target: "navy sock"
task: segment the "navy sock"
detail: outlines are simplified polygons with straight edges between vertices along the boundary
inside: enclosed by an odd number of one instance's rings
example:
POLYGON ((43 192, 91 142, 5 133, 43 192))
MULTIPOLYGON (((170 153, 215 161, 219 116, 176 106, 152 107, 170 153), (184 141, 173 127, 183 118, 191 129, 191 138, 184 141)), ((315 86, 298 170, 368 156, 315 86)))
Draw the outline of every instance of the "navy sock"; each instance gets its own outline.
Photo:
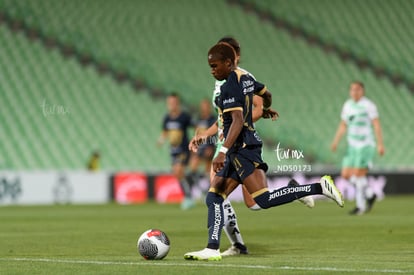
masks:
POLYGON ((185 198, 192 198, 191 189, 191 187, 186 178, 184 178, 179 181, 182 189, 185 196, 185 198))
POLYGON ((322 189, 319 183, 304 185, 296 186, 289 186, 278 189, 271 192, 267 191, 258 196, 254 198, 255 201, 261 208, 265 209, 276 206, 288 203, 300 198, 311 195, 322 194, 322 189))
POLYGON ((208 208, 208 232, 209 238, 207 247, 213 249, 218 249, 220 245, 220 239, 223 226, 224 225, 223 208, 222 204, 224 200, 223 197, 218 194, 212 192, 208 192, 206 198, 206 204, 208 208))
POLYGON ((186 177, 188 183, 191 188, 197 184, 199 177, 199 176, 198 172, 190 172, 186 177))

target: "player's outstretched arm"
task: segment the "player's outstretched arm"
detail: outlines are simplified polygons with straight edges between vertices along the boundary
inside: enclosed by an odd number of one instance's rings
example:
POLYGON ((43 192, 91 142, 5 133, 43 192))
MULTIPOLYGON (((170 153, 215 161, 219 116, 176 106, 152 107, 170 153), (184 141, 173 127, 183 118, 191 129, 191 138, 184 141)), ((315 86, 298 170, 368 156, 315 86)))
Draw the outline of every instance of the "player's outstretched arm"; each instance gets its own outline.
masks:
POLYGON ((376 118, 372 120, 372 122, 377 143, 377 150, 379 155, 384 155, 385 151, 384 144, 383 146, 382 130, 380 122, 378 118, 376 118))
POLYGON ((243 112, 240 110, 233 110, 235 111, 231 111, 232 120, 227 136, 223 145, 220 149, 220 153, 217 156, 212 162, 214 171, 217 172, 221 170, 224 166, 224 163, 227 150, 232 147, 240 133, 243 127, 244 120, 243 119, 243 112))
POLYGON ((217 134, 218 130, 218 126, 217 121, 208 128, 203 134, 203 135, 207 137, 212 136, 216 134, 217 134))
POLYGON ((204 134, 198 134, 197 128, 194 136, 190 141, 189 144, 189 150, 194 151, 192 152, 197 152, 199 145, 205 142, 208 137, 213 136, 218 133, 218 125, 216 121, 215 123, 210 126, 207 130, 202 133, 204 134))
POLYGON ((266 119, 271 118, 272 120, 276 120, 279 116, 278 112, 277 111, 270 108, 270 107, 272 103, 272 94, 268 91, 266 90, 263 94, 259 95, 263 98, 263 110, 262 117, 266 119))
POLYGON ((253 103, 252 118, 253 122, 255 122, 259 120, 263 115, 263 98, 257 95, 254 95, 253 98, 253 103))
POLYGON ((338 145, 342 137, 346 132, 347 128, 345 121, 341 120, 339 124, 335 135, 333 140, 331 144, 331 149, 332 151, 336 151, 338 145))
POLYGON ((264 109, 269 108, 272 104, 272 94, 267 90, 262 94, 258 96, 261 96, 263 99, 263 107, 264 109))
POLYGON ((166 130, 163 130, 160 135, 160 136, 157 141, 157 146, 159 147, 163 145, 166 139, 168 134, 166 130))

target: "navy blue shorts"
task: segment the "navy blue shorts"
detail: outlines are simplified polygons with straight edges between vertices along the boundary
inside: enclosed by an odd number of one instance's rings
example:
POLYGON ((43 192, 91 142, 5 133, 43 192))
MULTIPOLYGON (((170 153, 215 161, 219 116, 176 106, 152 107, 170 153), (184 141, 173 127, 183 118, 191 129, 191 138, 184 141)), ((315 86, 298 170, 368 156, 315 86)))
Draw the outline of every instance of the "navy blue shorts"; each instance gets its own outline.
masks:
POLYGON ((255 169, 261 169, 267 172, 268 168, 267 164, 263 160, 261 156, 262 151, 260 146, 247 146, 243 148, 232 149, 226 156, 225 163, 223 169, 219 171, 216 175, 220 177, 227 178, 231 178, 241 183, 244 179, 253 173, 255 169))
POLYGON ((187 165, 189 161, 190 153, 189 151, 184 151, 184 152, 173 154, 171 154, 172 164, 173 165, 178 164, 187 165))
POLYGON ((215 151, 215 145, 213 144, 202 144, 202 145, 198 147, 197 154, 200 158, 210 160, 212 159, 215 151))

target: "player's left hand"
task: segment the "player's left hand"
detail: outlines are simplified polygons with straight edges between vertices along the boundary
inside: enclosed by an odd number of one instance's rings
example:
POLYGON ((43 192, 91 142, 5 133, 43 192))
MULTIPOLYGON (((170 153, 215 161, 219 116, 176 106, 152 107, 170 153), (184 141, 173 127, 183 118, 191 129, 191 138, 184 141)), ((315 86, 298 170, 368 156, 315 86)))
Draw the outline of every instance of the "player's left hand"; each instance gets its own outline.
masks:
POLYGON ((273 121, 274 121, 279 118, 279 113, 277 111, 270 108, 267 110, 263 110, 263 112, 262 117, 266 119, 267 119, 271 118, 272 120, 273 121))
POLYGON ((223 169, 225 160, 225 156, 226 156, 224 153, 220 152, 217 156, 217 157, 213 159, 212 163, 213 167, 213 171, 217 173, 218 172, 223 169))
POLYGON ((331 147, 330 147, 333 152, 335 152, 337 149, 337 145, 334 141, 331 145, 331 147))
POLYGON ((385 150, 383 145, 382 144, 378 144, 380 145, 377 145, 377 150, 379 155, 382 156, 385 154, 385 150))
POLYGON ((207 137, 203 135, 196 135, 190 140, 189 145, 189 150, 195 153, 197 153, 197 151, 200 145, 207 142, 206 141, 207 137))
POLYGON ((197 153, 198 148, 200 143, 200 138, 199 140, 198 136, 194 136, 190 141, 188 146, 189 150, 195 153, 197 153))

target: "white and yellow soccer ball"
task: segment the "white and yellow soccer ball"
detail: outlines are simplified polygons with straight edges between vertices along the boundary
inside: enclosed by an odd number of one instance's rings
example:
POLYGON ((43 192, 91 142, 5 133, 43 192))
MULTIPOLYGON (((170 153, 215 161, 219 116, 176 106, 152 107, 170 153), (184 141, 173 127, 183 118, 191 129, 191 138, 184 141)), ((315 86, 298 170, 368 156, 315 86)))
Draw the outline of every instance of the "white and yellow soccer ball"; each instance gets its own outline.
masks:
POLYGON ((141 234, 137 242, 137 249, 141 256, 148 260, 160 260, 166 257, 170 249, 170 241, 166 234, 162 231, 157 229, 150 229, 141 234))

